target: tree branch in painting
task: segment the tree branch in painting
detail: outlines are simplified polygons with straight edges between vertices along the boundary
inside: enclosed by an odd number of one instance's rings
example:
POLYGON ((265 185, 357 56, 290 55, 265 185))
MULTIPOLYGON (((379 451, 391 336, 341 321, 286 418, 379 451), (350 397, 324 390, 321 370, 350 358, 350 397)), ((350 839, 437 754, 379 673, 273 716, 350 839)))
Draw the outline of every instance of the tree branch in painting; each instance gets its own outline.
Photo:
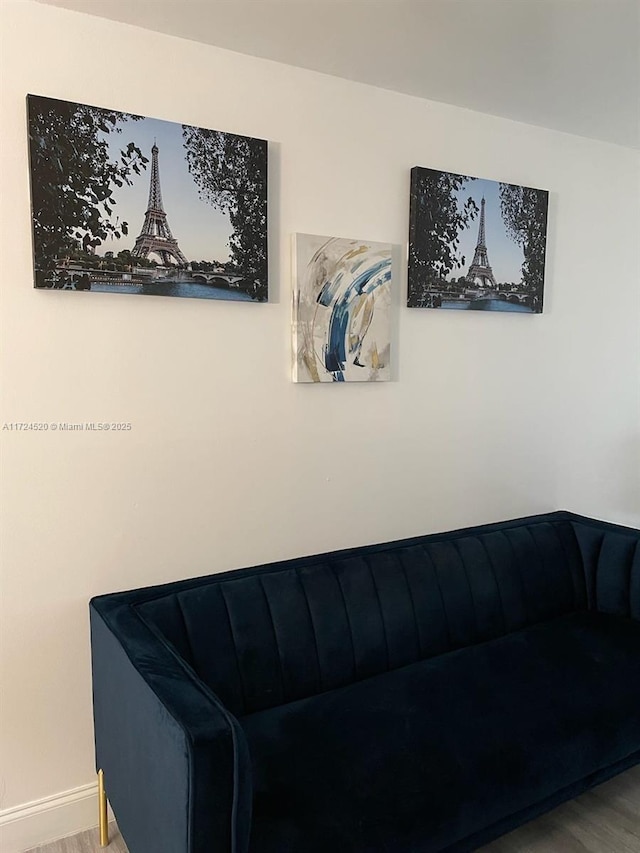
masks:
POLYGON ((479 210, 474 200, 470 196, 460 209, 456 194, 472 177, 417 167, 412 169, 411 202, 412 207, 409 264, 412 285, 408 305, 414 308, 422 303, 430 287, 442 280, 454 270, 465 266, 466 258, 458 256, 459 235, 475 218, 479 210))
POLYGON ((267 299, 267 195, 266 191, 267 171, 267 146, 265 141, 217 131, 183 125, 184 144, 188 167, 203 200, 229 214, 233 232, 229 242, 233 265, 245 278, 244 287, 255 300, 263 301, 267 299))
POLYGON ((541 308, 544 277, 547 222, 547 193, 541 190, 504 183, 500 183, 499 189, 501 205, 501 213, 506 228, 512 239, 522 247, 524 257, 522 272, 524 286, 530 291, 534 309, 541 308))
POLYGON ((117 237, 128 234, 128 223, 114 216, 115 188, 131 183, 133 174, 140 174, 148 160, 133 142, 123 145, 117 162, 109 159, 108 134, 122 132, 119 123, 140 117, 64 101, 30 95, 28 99, 35 263, 37 284, 62 256, 75 250, 95 248, 111 235, 117 237))

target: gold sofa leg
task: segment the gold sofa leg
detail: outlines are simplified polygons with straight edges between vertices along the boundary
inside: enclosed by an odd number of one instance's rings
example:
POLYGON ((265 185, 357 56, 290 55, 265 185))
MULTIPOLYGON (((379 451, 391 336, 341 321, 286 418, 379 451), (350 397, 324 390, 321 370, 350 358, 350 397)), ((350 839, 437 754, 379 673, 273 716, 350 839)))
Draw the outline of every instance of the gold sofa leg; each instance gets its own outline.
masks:
POLYGON ((104 782, 104 773, 101 768, 98 773, 98 790, 99 812, 99 824, 100 846, 104 848, 109 845, 109 836, 107 810, 107 800, 104 782))

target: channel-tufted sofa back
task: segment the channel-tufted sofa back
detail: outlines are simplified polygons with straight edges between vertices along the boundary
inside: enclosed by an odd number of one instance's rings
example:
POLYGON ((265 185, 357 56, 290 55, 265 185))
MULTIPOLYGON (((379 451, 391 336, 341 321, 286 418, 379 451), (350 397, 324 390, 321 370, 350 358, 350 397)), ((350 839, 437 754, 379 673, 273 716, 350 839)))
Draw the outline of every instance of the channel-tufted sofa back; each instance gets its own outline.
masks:
POLYGON ((203 584, 135 605, 141 617, 169 640, 231 711, 239 716, 326 691, 451 650, 488 640, 529 625, 587 607, 588 598, 581 550, 570 520, 518 523, 469 535, 445 534, 324 555, 203 580, 203 584))

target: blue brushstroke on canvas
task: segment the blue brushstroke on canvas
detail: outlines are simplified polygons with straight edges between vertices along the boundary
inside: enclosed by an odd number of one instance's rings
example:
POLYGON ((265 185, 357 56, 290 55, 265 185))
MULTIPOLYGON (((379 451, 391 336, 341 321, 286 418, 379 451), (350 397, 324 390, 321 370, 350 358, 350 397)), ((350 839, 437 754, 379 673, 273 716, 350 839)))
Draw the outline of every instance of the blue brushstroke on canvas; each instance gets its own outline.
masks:
MULTIPOLYGON (((324 355, 326 369, 334 374, 334 381, 345 381, 343 372, 347 358, 347 349, 351 356, 355 351, 359 352, 362 336, 353 346, 348 347, 347 338, 357 297, 366 294, 373 293, 377 287, 391 280, 391 260, 386 258, 366 269, 357 276, 334 306, 329 325, 328 343, 324 355)), ((361 264, 360 260, 350 271, 356 270, 361 264)), ((324 293, 330 283, 323 288, 324 293)), ((335 289, 331 288, 331 292, 335 294, 335 289)), ((336 276, 336 281, 342 276, 336 276)))

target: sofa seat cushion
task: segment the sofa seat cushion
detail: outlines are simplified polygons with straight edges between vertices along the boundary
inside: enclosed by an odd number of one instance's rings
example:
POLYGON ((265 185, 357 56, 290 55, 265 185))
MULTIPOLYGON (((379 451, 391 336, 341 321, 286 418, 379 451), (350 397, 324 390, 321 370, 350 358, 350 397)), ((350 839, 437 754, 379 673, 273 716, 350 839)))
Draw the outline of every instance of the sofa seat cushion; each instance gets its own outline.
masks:
POLYGON ((640 748, 640 624, 624 617, 589 613, 575 613, 474 646, 423 661, 335 690, 247 716, 240 721, 249 741, 254 773, 254 812, 251 853, 425 853, 439 851, 599 770, 620 761, 640 748))

